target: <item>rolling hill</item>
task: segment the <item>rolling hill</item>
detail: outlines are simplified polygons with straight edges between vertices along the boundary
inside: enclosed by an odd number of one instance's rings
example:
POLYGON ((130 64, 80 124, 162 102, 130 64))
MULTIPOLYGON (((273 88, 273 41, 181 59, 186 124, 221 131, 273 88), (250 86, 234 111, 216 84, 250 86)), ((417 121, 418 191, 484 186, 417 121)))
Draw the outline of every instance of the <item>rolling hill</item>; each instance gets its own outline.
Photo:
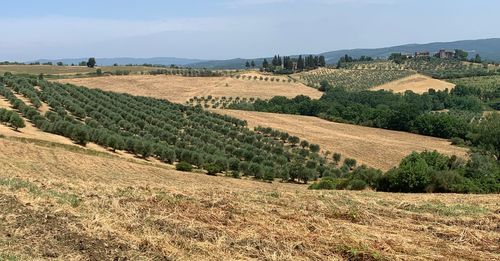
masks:
MULTIPOLYGON (((469 52, 469 58, 479 53, 483 59, 496 62, 500 61, 500 38, 490 38, 492 39, 470 40, 466 40, 450 42, 438 42, 422 44, 410 44, 379 48, 370 48, 348 49, 325 52, 318 55, 325 55, 327 63, 331 64, 335 64, 341 56, 347 54, 353 57, 367 56, 385 58, 394 52, 413 53, 419 51, 425 51, 436 52, 441 49, 452 50, 457 49, 461 49, 469 52)), ((120 57, 118 58, 95 58, 99 66, 108 66, 116 63, 120 65, 133 64, 148 64, 169 65, 173 64, 181 66, 186 66, 196 68, 223 69, 244 69, 246 61, 253 59, 258 66, 262 63, 265 57, 255 58, 240 58, 221 60, 212 60, 190 59, 170 57, 138 58, 120 57)), ((74 58, 70 59, 54 59, 56 60, 41 59, 35 62, 51 62, 53 63, 62 62, 66 64, 76 64, 89 58, 74 58)), ((296 54, 291 57, 299 56, 296 54)), ((268 60, 272 58, 267 57, 268 60)))
MULTIPOLYGON (((326 52, 318 55, 324 55, 328 64, 335 64, 341 56, 347 54, 353 57, 360 57, 361 55, 384 58, 395 52, 412 53, 419 51, 425 51, 436 52, 442 49, 450 50, 461 49, 469 52, 469 58, 479 53, 483 59, 493 61, 500 61, 500 38, 491 38, 493 39, 472 40, 468 40, 449 42, 438 42, 423 44, 411 44, 388 47, 381 48, 349 49, 326 52)), ((240 69, 244 68, 246 60, 254 60, 257 64, 261 64, 264 58, 257 58, 255 59, 237 59, 225 60, 207 61, 191 64, 188 66, 201 68, 240 69)), ((298 55, 292 55, 293 57, 298 55)))

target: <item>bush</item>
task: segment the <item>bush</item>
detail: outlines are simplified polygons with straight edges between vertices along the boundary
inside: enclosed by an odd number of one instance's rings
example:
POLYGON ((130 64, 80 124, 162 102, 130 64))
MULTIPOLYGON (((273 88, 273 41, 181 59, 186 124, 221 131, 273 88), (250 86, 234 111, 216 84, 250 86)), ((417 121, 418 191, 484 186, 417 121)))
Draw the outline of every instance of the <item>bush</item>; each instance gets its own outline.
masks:
POLYGON ((221 172, 222 170, 217 164, 213 163, 207 163, 209 164, 205 164, 203 167, 207 172, 208 175, 213 175, 215 176, 216 174, 221 172))
POLYGON ((194 167, 190 164, 186 162, 183 161, 176 164, 176 170, 186 172, 191 172, 193 168, 194 167))
POLYGON ((320 190, 333 190, 337 188, 337 183, 333 178, 329 177, 324 177, 318 182, 314 183, 309 186, 309 189, 320 190))
POLYGON ((366 182, 364 180, 358 179, 354 179, 350 181, 349 180, 348 189, 353 190, 363 190, 368 186, 366 182))

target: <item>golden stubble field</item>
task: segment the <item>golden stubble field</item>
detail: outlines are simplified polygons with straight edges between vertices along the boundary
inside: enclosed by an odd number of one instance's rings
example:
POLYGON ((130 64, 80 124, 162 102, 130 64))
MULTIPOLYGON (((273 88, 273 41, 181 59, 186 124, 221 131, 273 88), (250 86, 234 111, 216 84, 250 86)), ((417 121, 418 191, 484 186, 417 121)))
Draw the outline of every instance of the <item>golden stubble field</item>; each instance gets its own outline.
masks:
POLYGON ((128 76, 112 76, 85 78, 63 79, 56 82, 67 83, 110 91, 127 93, 135 95, 148 96, 158 98, 163 98, 173 102, 184 103, 191 98, 211 95, 219 97, 240 97, 269 99, 275 96, 284 96, 292 98, 298 95, 305 95, 315 99, 320 99, 322 93, 315 89, 306 86, 301 83, 276 82, 244 79, 238 79, 226 77, 188 77, 165 75, 130 75, 128 76))
POLYGON ((435 150, 450 155, 456 155, 462 157, 466 157, 467 149, 451 145, 448 140, 402 132, 331 122, 316 117, 270 113, 232 110, 210 110, 215 112, 228 115, 242 119, 247 121, 250 128, 258 126, 270 127, 277 130, 284 131, 313 143, 319 144, 323 150, 341 153, 343 157, 348 157, 356 159, 359 163, 384 170, 387 170, 398 165, 401 159, 409 154, 413 151, 435 150))
POLYGON ((56 147, 46 147, 0 137, 0 224, 0 259, 15 260, 39 259, 73 260, 231 260, 461 260, 500 260, 499 247, 500 195, 406 194, 341 191, 311 191, 302 185, 261 182, 178 172, 147 163, 132 162, 120 158, 89 155, 85 151, 75 152, 56 147))
POLYGON ((434 79, 430 77, 420 74, 416 74, 397 80, 372 88, 371 90, 391 90, 397 93, 403 93, 409 89, 415 93, 421 94, 428 91, 429 89, 440 90, 442 91, 446 89, 450 90, 454 88, 455 84, 447 82, 442 80, 434 79))

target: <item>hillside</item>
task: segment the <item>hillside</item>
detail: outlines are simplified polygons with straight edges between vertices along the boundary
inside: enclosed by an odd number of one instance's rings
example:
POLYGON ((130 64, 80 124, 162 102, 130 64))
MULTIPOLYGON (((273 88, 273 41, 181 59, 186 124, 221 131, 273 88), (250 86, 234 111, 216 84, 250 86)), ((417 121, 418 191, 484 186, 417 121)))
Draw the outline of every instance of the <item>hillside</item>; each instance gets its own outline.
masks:
POLYGON ((9 243, 0 245, 0 259, 15 260, 35 259, 148 260, 168 259, 213 260, 253 259, 288 260, 328 259, 349 260, 388 260, 422 258, 428 260, 456 259, 499 260, 497 240, 499 236, 496 226, 500 221, 497 195, 407 194, 337 191, 310 191, 302 186, 274 183, 266 183, 179 172, 148 164, 140 164, 117 158, 109 158, 52 147, 46 147, 0 138, 0 164, 2 168, 0 175, 0 223, 0 241, 9 243))
POLYGON ((440 80, 434 79, 430 77, 420 74, 416 74, 397 80, 381 85, 371 88, 371 90, 390 90, 401 93, 409 90, 415 93, 421 94, 428 91, 430 89, 439 90, 443 90, 447 89, 450 90, 454 88, 455 84, 440 80))
POLYGON ((117 92, 123 92, 133 94, 167 99, 173 102, 185 103, 189 98, 206 96, 210 95, 220 97, 232 97, 261 98, 266 99, 278 96, 294 97, 298 95, 305 95, 315 99, 321 98, 322 93, 301 83, 275 82, 258 80, 240 79, 225 77, 188 77, 164 75, 153 76, 147 75, 132 75, 128 76, 118 76, 66 79, 57 80, 57 82, 63 83, 67 83, 117 92))
MULTIPOLYGON (((346 55, 346 54, 355 58, 358 58, 363 55, 372 57, 387 58, 390 54, 395 52, 412 53, 422 51, 436 52, 442 49, 450 50, 461 49, 469 52, 469 57, 472 58, 476 54, 480 54, 483 59, 497 62, 500 61, 500 38, 491 38, 493 39, 470 40, 447 42, 439 42, 423 44, 410 44, 395 46, 380 48, 367 48, 338 50, 317 54, 320 55, 324 55, 328 64, 336 64, 340 57, 346 55)), ((264 58, 249 58, 247 59, 237 59, 225 60, 205 61, 203 62, 190 64, 191 67, 204 68, 233 69, 245 69, 245 62, 249 60, 254 60, 257 64, 261 64, 264 58)), ((292 55, 292 57, 299 56, 297 55, 292 55)), ((272 58, 267 57, 268 61, 272 58)))
POLYGON ((332 152, 339 152, 345 157, 349 157, 357 159, 360 163, 383 170, 387 170, 399 164, 401 159, 409 154, 413 151, 434 150, 450 155, 455 154, 466 158, 466 149, 450 145, 449 141, 442 139, 401 132, 332 122, 313 117, 259 112, 228 110, 213 110, 219 113, 232 116, 247 121, 250 128, 257 126, 271 127, 271 128, 287 132, 291 134, 318 144, 325 150, 332 152))

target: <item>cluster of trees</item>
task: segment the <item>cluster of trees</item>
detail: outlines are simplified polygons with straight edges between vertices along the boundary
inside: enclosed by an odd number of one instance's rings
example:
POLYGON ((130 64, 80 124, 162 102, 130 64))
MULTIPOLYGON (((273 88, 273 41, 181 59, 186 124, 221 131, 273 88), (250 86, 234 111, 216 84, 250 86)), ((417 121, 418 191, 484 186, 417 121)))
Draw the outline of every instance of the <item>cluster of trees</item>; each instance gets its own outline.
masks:
POLYGON ((342 68, 346 63, 361 62, 368 62, 373 61, 373 58, 368 56, 363 56, 365 55, 360 56, 360 58, 354 58, 346 54, 345 55, 341 57, 337 63, 337 67, 340 68, 342 68))
POLYGON ((347 175, 341 173, 335 173, 336 175, 327 176, 323 177, 320 181, 311 185, 310 189, 343 189, 360 190, 369 187, 378 191, 394 192, 417 193, 431 192, 436 193, 500 193, 500 165, 497 159, 490 154, 480 153, 473 153, 468 161, 462 159, 455 156, 450 157, 439 153, 435 151, 433 152, 424 151, 420 153, 414 152, 406 157, 400 162, 399 166, 390 170, 385 173, 364 167, 359 167, 347 175))
POLYGON ((245 67, 248 68, 255 68, 256 64, 255 65, 255 61, 252 60, 251 62, 247 61, 246 62, 245 67))
POLYGON ((168 75, 175 75, 189 77, 217 77, 225 75, 220 71, 216 71, 205 69, 158 69, 156 70, 155 70, 147 72, 151 75, 161 75, 159 74, 168 75))
POLYGON ((227 116, 223 116, 204 111, 200 108, 183 106, 163 100, 115 93, 63 84, 48 82, 40 79, 5 75, 0 81, 8 85, 0 87, 0 94, 8 98, 16 109, 41 130, 69 137, 76 143, 83 145, 92 142, 113 150, 124 150, 143 158, 154 157, 168 163, 184 162, 198 168, 203 169, 209 174, 226 173, 234 176, 245 175, 266 180, 280 178, 286 181, 306 182, 316 179, 329 169, 324 158, 319 153, 320 147, 295 137, 267 130, 252 131, 246 128, 246 122, 227 116), (46 103, 53 109, 43 115, 33 107, 16 98, 12 91, 15 88, 26 93, 35 93, 28 98, 33 101, 38 99, 46 103))
POLYGON ((317 56, 309 55, 304 58, 301 54, 298 58, 293 58, 289 56, 280 57, 279 55, 275 55, 270 64, 265 58, 262 65, 262 69, 269 72, 279 73, 283 74, 287 74, 292 73, 298 71, 310 70, 326 66, 326 61, 324 55, 317 56))

